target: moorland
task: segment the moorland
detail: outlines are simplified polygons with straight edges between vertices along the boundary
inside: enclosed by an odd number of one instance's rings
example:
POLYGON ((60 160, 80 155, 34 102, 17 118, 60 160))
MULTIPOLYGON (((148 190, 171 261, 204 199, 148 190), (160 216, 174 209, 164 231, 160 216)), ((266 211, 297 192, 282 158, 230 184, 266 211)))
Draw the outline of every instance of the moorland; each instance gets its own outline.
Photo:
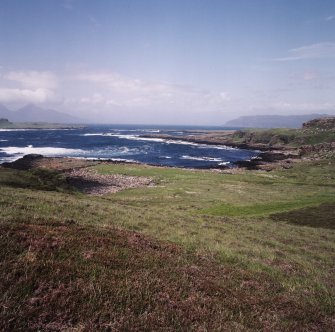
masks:
MULTIPOLYGON (((299 131, 274 130, 269 140, 261 143, 282 151, 295 150, 297 158, 287 166, 274 162, 275 167, 250 169, 246 167, 223 170, 196 170, 63 158, 28 157, 23 161, 0 167, 0 229, 0 330, 78 331, 95 330, 128 331, 332 331, 334 327, 335 197, 335 161, 332 147, 335 128, 318 122, 299 131), (279 133, 288 133, 292 139, 268 143, 279 133)), ((249 131, 232 133, 239 144, 244 144, 247 137, 251 136, 254 144, 269 132, 249 131)))

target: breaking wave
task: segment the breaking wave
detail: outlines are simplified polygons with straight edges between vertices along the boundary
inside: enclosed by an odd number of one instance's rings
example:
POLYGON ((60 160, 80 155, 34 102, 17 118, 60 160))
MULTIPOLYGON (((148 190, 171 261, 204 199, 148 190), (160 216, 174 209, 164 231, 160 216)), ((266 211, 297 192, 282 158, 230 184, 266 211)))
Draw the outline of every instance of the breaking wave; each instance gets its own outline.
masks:
POLYGON ((137 141, 142 141, 155 142, 169 144, 188 145, 197 147, 202 148, 209 148, 221 150, 238 150, 235 148, 223 145, 215 145, 199 143, 182 140, 177 140, 161 138, 149 137, 143 137, 139 135, 115 134, 117 133, 87 133, 82 135, 83 136, 97 136, 116 137, 122 139, 132 140, 137 141))
POLYGON ((34 147, 31 145, 29 145, 25 147, 4 147, 0 148, 0 152, 2 152, 12 157, 7 159, 14 160, 18 159, 27 154, 40 154, 46 156, 66 156, 70 154, 81 154, 85 152, 84 150, 78 149, 59 148, 55 147, 34 147))

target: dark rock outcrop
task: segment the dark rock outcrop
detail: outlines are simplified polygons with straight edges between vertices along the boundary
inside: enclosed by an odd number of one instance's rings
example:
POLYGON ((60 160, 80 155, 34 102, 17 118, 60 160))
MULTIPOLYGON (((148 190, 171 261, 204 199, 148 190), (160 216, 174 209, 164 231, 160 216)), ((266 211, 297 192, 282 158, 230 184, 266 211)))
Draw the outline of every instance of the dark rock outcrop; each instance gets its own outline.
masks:
POLYGON ((303 129, 310 129, 314 128, 325 129, 335 129, 335 117, 326 117, 324 118, 320 118, 311 120, 307 122, 303 123, 303 129))
POLYGON ((23 170, 27 170, 33 168, 36 161, 42 158, 43 158, 43 156, 39 154, 29 154, 13 162, 6 162, 1 165, 3 167, 16 169, 23 170))
POLYGON ((335 142, 324 142, 326 143, 322 143, 313 145, 305 145, 300 148, 300 156, 304 157, 309 156, 307 157, 322 158, 330 158, 335 156, 335 142))

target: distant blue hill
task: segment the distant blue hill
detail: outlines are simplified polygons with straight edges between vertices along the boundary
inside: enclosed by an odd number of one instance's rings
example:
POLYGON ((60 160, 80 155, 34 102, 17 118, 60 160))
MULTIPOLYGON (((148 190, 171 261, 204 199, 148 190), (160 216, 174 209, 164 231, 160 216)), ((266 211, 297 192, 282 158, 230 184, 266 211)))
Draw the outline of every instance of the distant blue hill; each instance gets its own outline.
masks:
POLYGON ((21 108, 16 111, 12 111, 7 108, 4 105, 0 104, 0 118, 5 118, 12 122, 38 122, 61 123, 80 123, 84 122, 83 120, 65 113, 53 110, 48 109, 44 109, 33 104, 29 104, 21 108))
POLYGON ((224 126, 229 127, 234 127, 257 128, 301 128, 302 124, 307 121, 318 118, 326 117, 329 115, 323 114, 306 114, 304 115, 290 115, 286 116, 276 115, 266 115, 246 116, 242 116, 233 120, 231 120, 225 123, 224 126))

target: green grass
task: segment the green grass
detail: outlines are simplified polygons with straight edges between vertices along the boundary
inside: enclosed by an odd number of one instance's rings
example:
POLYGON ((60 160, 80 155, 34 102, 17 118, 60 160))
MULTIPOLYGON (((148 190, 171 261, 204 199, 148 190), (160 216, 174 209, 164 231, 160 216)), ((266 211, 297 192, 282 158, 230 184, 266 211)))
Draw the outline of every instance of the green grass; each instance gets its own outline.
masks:
POLYGON ((223 204, 207 209, 202 210, 201 213, 214 215, 221 216, 245 216, 266 215, 270 213, 288 211, 293 209, 297 209, 301 207, 309 206, 313 204, 317 204, 324 201, 324 197, 317 197, 307 200, 301 200, 289 202, 279 203, 275 203, 259 204, 249 205, 235 206, 228 204, 223 204))
POLYGON ((299 147, 302 145, 323 143, 326 142, 334 142, 335 138, 335 132, 334 128, 318 128, 298 129, 294 129, 278 128, 276 129, 247 129, 236 131, 232 136, 233 141, 240 143, 247 143, 273 145, 286 145, 294 147, 299 147))
POLYGON ((156 330, 165 326, 167 330, 260 330, 331 329, 334 304, 334 287, 333 272, 335 253, 334 209, 335 205, 335 162, 330 160, 296 164, 292 169, 275 171, 269 173, 260 171, 234 175, 205 171, 195 171, 139 165, 103 164, 92 167, 103 174, 118 174, 154 177, 156 187, 131 189, 100 197, 86 196, 75 191, 65 183, 62 175, 49 171, 18 171, 0 168, 0 201, 2 233, 1 238, 2 278, 13 284, 0 300, 9 308, 0 314, 6 324, 14 317, 23 317, 21 322, 7 327, 23 328, 29 325, 42 329, 52 322, 52 316, 43 316, 42 306, 49 298, 39 300, 33 305, 36 290, 48 283, 47 293, 50 297, 62 284, 65 290, 51 300, 53 309, 63 318, 58 320, 62 326, 106 329, 107 322, 113 322, 118 329, 156 330), (91 251, 99 253, 97 259, 84 259, 91 251), (19 271, 20 276, 11 276, 11 269, 19 271), (47 246, 54 242, 54 249, 47 246))

